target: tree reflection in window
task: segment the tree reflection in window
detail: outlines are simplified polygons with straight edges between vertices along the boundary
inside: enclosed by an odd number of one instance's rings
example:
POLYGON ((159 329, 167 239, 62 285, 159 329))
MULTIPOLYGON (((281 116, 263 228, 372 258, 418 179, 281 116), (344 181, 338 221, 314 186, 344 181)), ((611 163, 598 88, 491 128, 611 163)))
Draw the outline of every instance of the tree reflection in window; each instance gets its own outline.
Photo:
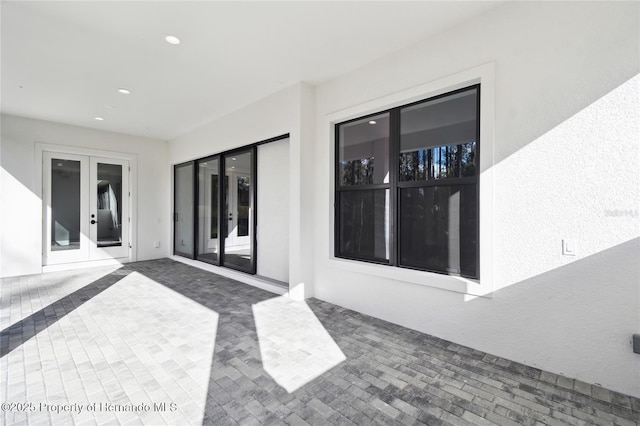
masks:
POLYGON ((475 176, 476 141, 468 143, 448 146, 442 146, 429 149, 424 149, 408 152, 404 152, 400 154, 400 181, 419 181, 424 180, 468 177, 475 176))
POLYGON ((373 183, 374 161, 374 157, 370 157, 347 161, 340 162, 341 168, 340 176, 342 177, 341 184, 345 186, 350 185, 356 185, 371 184, 373 183))
POLYGON ((250 192, 250 180, 249 176, 237 176, 237 190, 238 198, 237 202, 238 218, 238 229, 237 236, 245 236, 249 235, 249 214, 250 192))

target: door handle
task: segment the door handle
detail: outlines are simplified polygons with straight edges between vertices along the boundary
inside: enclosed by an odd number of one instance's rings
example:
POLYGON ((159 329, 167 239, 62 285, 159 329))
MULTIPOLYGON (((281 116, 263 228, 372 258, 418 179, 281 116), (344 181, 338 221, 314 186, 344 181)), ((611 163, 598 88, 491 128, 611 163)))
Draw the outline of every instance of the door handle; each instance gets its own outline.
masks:
POLYGON ((90 222, 92 224, 96 224, 97 222, 97 221, 92 219, 90 222))

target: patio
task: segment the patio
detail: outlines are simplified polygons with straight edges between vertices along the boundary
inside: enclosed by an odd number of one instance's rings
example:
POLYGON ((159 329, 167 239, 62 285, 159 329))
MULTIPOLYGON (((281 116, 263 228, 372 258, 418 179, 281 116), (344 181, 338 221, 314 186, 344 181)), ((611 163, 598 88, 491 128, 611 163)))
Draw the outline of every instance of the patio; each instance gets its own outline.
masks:
POLYGON ((2 413, 1 424, 124 424, 379 424, 480 425, 561 424, 636 425, 640 418, 640 400, 634 398, 503 359, 351 311, 316 299, 298 302, 167 259, 121 265, 2 279, 0 354, 2 413))

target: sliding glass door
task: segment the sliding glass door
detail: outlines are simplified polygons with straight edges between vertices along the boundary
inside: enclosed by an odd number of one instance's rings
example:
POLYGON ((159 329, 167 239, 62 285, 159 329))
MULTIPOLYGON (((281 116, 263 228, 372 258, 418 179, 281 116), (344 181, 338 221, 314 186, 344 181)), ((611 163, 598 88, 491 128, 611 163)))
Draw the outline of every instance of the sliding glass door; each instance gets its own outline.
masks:
POLYGON ((174 235, 174 254, 254 274, 256 270, 255 253, 255 202, 256 148, 252 147, 205 158, 175 166, 174 173, 174 216, 175 220, 174 235))
POLYGON ((197 214, 198 218, 197 259, 203 261, 214 264, 219 264, 220 245, 219 238, 219 197, 220 189, 219 158, 216 156, 203 159, 198 161, 198 205, 197 214))
POLYGON ((250 151, 228 154, 224 156, 225 172, 225 187, 224 191, 225 201, 224 215, 226 226, 224 244, 224 256, 223 263, 227 266, 245 271, 251 271, 254 267, 254 205, 254 184, 255 180, 254 161, 254 151, 250 151))
POLYGON ((192 162, 174 166, 174 254, 190 258, 193 258, 194 250, 194 163, 192 162))

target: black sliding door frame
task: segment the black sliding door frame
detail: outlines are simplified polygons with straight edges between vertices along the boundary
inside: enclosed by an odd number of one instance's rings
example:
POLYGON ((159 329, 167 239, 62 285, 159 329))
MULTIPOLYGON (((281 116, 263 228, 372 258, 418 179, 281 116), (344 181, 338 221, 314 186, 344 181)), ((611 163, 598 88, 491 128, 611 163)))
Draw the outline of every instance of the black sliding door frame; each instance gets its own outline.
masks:
POLYGON ((257 271, 257 191, 258 187, 257 176, 257 146, 289 138, 289 134, 284 134, 273 138, 219 153, 214 154, 194 160, 174 165, 174 186, 173 190, 174 220, 174 233, 173 254, 191 259, 205 262, 217 266, 224 267, 255 275, 257 271), (226 249, 225 242, 229 225, 227 211, 227 195, 226 191, 227 183, 226 174, 227 158, 243 154, 251 155, 249 190, 249 208, 251 212, 249 224, 250 246, 250 259, 248 268, 237 265, 225 260, 226 249), (218 243, 218 255, 216 261, 210 261, 198 256, 198 249, 201 244, 200 237, 200 180, 198 175, 201 162, 218 160, 218 184, 217 193, 218 201, 217 205, 218 225, 217 231, 218 243), (193 222, 192 254, 187 253, 176 250, 176 238, 178 218, 177 193, 178 188, 176 184, 177 169, 191 164, 193 168, 192 178, 193 204, 191 215, 193 222))
MULTIPOLYGON (((219 215, 220 209, 220 188, 224 183, 224 176, 220 177, 220 166, 221 156, 218 154, 206 157, 195 160, 195 167, 196 171, 194 176, 194 222, 195 226, 194 235, 194 259, 215 265, 220 265, 220 252, 218 252, 217 259, 214 261, 207 260, 203 255, 207 253, 200 253, 200 248, 204 246, 204 241, 200 241, 201 236, 204 235, 201 231, 200 226, 201 218, 200 216, 201 206, 203 202, 200 198, 201 191, 200 170, 203 163, 207 162, 218 161, 217 173, 218 179, 217 192, 214 196, 217 198, 216 209, 218 215, 218 219, 216 226, 218 241, 220 238, 220 225, 221 219, 219 215)), ((213 193, 210 195, 213 197, 213 193)))
MULTIPOLYGON (((219 231, 220 247, 218 260, 219 266, 223 266, 229 268, 252 274, 256 274, 257 266, 257 240, 256 236, 257 232, 257 147, 255 144, 248 147, 243 147, 225 152, 219 155, 219 168, 220 172, 223 177, 219 186, 219 231), (251 254, 249 268, 245 268, 226 261, 226 245, 225 240, 228 234, 228 219, 226 209, 232 207, 228 204, 226 186, 226 178, 227 157, 237 156, 248 153, 251 157, 251 162, 250 169, 251 177, 249 185, 249 209, 252 213, 249 224, 251 237, 250 244, 250 250, 251 254)), ((228 183, 231 184, 230 178, 228 183)))
POLYGON ((174 209, 173 218, 174 225, 173 236, 173 254, 191 259, 195 259, 196 251, 195 236, 196 238, 197 227, 195 211, 196 198, 197 190, 196 186, 197 182, 197 176, 196 161, 189 161, 174 165, 174 175, 173 204, 174 209), (191 165, 193 170, 191 178, 192 180, 192 201, 192 210, 190 215, 192 220, 192 232, 193 237, 191 242, 192 250, 191 254, 179 251, 176 247, 178 241, 177 237, 179 217, 177 202, 178 202, 177 193, 178 187, 176 184, 178 174, 177 169, 191 165))

